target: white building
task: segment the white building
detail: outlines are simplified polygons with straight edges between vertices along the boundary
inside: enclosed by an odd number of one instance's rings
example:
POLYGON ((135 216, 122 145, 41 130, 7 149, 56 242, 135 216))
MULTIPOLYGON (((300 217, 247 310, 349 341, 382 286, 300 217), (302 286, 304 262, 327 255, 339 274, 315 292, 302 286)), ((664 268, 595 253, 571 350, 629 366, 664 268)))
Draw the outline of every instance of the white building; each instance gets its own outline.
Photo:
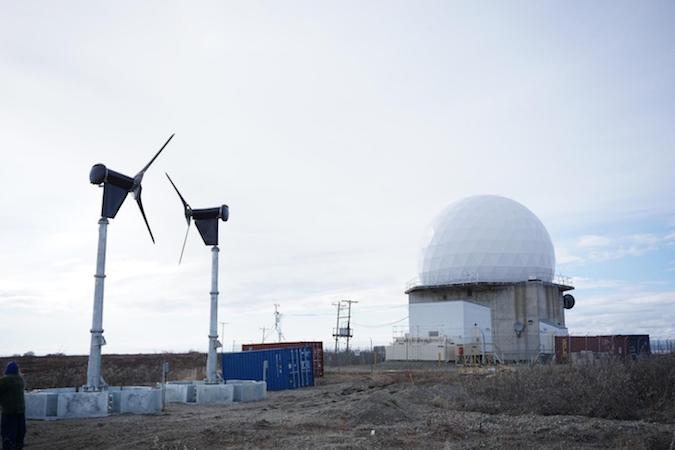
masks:
MULTIPOLYGON (((406 338, 388 347, 387 359, 402 359, 401 345, 409 346, 415 340, 445 340, 459 346, 477 345, 487 353, 493 352, 507 360, 529 359, 541 353, 552 353, 554 336, 567 334, 564 317, 564 309, 573 307, 574 298, 564 293, 574 288, 567 282, 555 281, 555 254, 549 234, 539 219, 524 206, 512 200, 500 196, 487 195, 469 197, 452 204, 440 213, 434 221, 420 256, 419 275, 406 292, 409 297, 409 332, 406 338)), ((409 351, 405 359, 412 359, 409 351)))

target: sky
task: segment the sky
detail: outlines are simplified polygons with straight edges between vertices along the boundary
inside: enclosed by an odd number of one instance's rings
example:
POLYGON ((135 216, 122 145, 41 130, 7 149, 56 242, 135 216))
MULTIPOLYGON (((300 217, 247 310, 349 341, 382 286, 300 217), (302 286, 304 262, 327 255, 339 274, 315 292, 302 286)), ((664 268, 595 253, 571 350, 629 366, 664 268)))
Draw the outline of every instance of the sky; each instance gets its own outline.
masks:
POLYGON ((565 317, 571 334, 648 333, 654 338, 675 338, 675 4, 668 1, 525 2, 393 1, 268 1, 234 2, 118 1, 0 2, 0 354, 88 353, 101 190, 88 182, 89 169, 97 162, 133 177, 173 132, 177 134, 143 179, 143 203, 157 243, 153 245, 131 196, 109 225, 103 321, 108 353, 207 350, 211 254, 192 229, 182 264, 177 264, 185 228, 181 205, 163 173, 168 172, 193 208, 230 205, 230 220, 220 225, 220 318, 225 349, 260 340, 274 323, 274 304, 278 303, 285 340, 331 340, 336 300, 353 299, 354 346, 384 345, 407 324, 406 283, 416 276, 421 241, 432 219, 448 204, 467 195, 496 194, 516 199, 537 214, 547 228, 556 247, 557 271, 573 279, 577 304, 565 317))

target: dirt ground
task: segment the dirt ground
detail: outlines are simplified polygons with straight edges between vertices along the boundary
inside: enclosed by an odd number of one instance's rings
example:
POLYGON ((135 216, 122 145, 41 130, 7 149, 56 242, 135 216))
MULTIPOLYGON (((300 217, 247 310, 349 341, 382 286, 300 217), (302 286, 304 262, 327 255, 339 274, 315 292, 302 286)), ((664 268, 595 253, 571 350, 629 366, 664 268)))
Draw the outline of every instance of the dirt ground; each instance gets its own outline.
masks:
POLYGON ((114 416, 98 419, 51 421, 28 421, 27 446, 32 449, 175 449, 267 448, 282 449, 377 448, 388 449, 462 449, 485 448, 518 449, 675 449, 675 425, 635 421, 617 421, 576 416, 494 415, 461 411, 453 407, 453 396, 457 393, 456 373, 420 371, 381 371, 371 374, 368 370, 329 371, 316 387, 292 391, 270 392, 267 401, 222 407, 172 404, 161 415, 141 416, 114 416))

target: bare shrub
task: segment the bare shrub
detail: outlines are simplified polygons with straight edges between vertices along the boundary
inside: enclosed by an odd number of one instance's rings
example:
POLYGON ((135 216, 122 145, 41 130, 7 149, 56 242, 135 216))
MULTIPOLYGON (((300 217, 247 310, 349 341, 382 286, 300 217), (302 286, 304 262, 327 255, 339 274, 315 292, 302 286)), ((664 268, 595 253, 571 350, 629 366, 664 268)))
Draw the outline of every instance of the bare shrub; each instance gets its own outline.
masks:
POLYGON ((512 372, 506 372, 488 376, 466 376, 461 381, 461 392, 456 399, 456 406, 468 410, 492 413, 507 413, 516 414, 531 413, 547 415, 580 415, 613 419, 645 419, 669 423, 675 416, 675 354, 665 355, 655 355, 649 358, 637 361, 608 360, 589 365, 557 365, 524 367, 512 372))

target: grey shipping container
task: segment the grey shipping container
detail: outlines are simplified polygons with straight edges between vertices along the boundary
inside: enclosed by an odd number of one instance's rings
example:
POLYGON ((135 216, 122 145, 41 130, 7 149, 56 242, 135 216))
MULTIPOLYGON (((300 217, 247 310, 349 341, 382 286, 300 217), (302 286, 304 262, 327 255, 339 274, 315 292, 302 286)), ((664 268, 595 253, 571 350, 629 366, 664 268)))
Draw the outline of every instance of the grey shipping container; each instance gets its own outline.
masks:
POLYGON ((228 353, 222 353, 222 372, 225 379, 233 379, 266 381, 268 390, 273 391, 314 386, 313 359, 312 347, 303 347, 301 348, 287 348, 228 353))

